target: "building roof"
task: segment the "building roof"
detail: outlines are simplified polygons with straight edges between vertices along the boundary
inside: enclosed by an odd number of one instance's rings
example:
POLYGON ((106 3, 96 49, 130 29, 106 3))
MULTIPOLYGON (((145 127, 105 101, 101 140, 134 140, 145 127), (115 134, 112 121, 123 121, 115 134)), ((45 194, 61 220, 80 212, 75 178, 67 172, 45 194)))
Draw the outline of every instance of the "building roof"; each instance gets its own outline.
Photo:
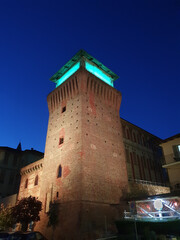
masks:
POLYGON ((24 150, 16 149, 10 147, 4 146, 0 146, 0 150, 10 151, 15 152, 20 152, 24 153, 28 152, 26 153, 30 152, 34 154, 44 155, 44 153, 33 149, 28 149, 24 150))
POLYGON ((132 125, 142 131, 148 134, 149 135, 150 135, 155 138, 161 142, 164 141, 162 139, 151 133, 136 125, 128 121, 121 117, 120 118, 120 119, 126 122, 131 125, 132 125))
POLYGON ((52 81, 56 83, 58 82, 56 81, 60 78, 71 68, 78 62, 83 58, 87 59, 89 61, 95 65, 100 69, 111 77, 112 81, 115 81, 118 77, 118 76, 105 66, 96 59, 90 55, 85 51, 81 49, 81 50, 76 53, 64 66, 60 68, 60 70, 55 73, 50 79, 52 81))
POLYGON ((21 152, 21 150, 12 148, 11 147, 1 146, 0 145, 0 150, 3 150, 17 152, 21 152))
POLYGON ((40 169, 44 166, 43 165, 44 158, 41 159, 36 161, 25 166, 21 168, 20 173, 21 175, 31 173, 33 171, 35 171, 40 169))
POLYGON ((177 134, 163 140, 163 143, 173 140, 177 138, 180 138, 180 133, 177 134))
POLYGON ((22 152, 28 152, 29 153, 30 152, 34 154, 44 155, 44 153, 33 149, 27 149, 22 152))

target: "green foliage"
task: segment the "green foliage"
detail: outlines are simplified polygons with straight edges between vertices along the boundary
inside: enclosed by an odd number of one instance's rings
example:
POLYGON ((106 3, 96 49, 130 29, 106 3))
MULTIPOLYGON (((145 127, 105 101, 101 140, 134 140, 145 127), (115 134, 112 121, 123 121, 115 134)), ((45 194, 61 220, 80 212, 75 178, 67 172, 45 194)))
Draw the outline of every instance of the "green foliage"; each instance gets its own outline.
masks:
POLYGON ((33 221, 34 222, 36 222, 40 220, 40 215, 39 217, 40 212, 42 209, 42 202, 38 200, 34 197, 30 196, 31 197, 20 199, 22 200, 18 201, 16 205, 12 208, 12 214, 14 218, 15 218, 17 223, 21 223, 22 225, 22 230, 26 231, 29 223, 33 221))
POLYGON ((57 224, 58 224, 58 220, 59 206, 57 203, 53 203, 51 202, 49 207, 49 211, 47 212, 48 218, 48 225, 46 226, 50 227, 52 226, 54 230, 57 224))
POLYGON ((3 204, 1 204, 0 209, 0 230, 7 230, 15 224, 15 220, 12 215, 12 209, 11 207, 7 207, 5 208, 3 204))

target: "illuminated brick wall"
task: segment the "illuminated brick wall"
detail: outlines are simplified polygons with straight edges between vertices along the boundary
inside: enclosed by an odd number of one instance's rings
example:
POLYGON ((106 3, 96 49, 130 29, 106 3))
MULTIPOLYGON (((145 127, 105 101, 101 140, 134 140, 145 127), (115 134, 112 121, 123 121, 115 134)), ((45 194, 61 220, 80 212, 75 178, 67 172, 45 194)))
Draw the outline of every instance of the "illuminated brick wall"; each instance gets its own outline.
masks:
MULTIPOLYGON (((146 140, 154 136, 120 118, 119 115, 119 110, 121 102, 121 94, 117 90, 106 84, 91 74, 81 68, 73 75, 48 95, 49 118, 44 159, 37 162, 38 168, 31 164, 21 170, 22 177, 19 198, 31 195, 36 196, 43 202, 43 210, 41 214, 41 221, 37 223, 35 230, 39 230, 51 239, 51 229, 47 228, 47 213, 50 201, 58 203, 59 207, 59 218, 60 223, 55 232, 55 239, 82 239, 89 236, 87 239, 94 239, 104 231, 104 224, 106 220, 109 231, 115 231, 114 226, 114 220, 120 217, 126 207, 121 200, 122 192, 124 189, 128 190, 128 178, 134 180, 136 179, 155 182, 161 182, 161 176, 157 169, 157 176, 153 164, 144 159, 154 159, 155 149, 150 148, 150 143, 146 140), (39 177, 39 182, 38 186, 33 185, 37 174, 39 177), (24 187, 28 178, 28 188, 24 187), (125 150, 130 155, 125 155, 125 150), (68 230, 71 225, 71 231, 68 230)), ((160 188, 159 192, 168 190, 160 188)), ((158 143, 154 145, 158 147, 158 143)))
POLYGON ((111 203, 115 204, 119 203, 119 199, 121 195, 121 190, 127 186, 127 173, 125 161, 125 155, 122 134, 121 124, 119 116, 119 111, 121 100, 121 94, 115 89, 110 87, 89 73, 87 78, 84 74, 83 85, 82 103, 83 101, 82 110, 83 114, 82 123, 82 128, 83 132, 82 137, 83 145, 82 149, 83 189, 83 200, 88 200, 96 202, 111 203))
POLYGON ((57 239, 63 236, 64 231, 71 226, 72 232, 66 232, 70 239, 72 233, 79 239, 91 229, 91 234, 100 231, 102 232, 104 228, 105 215, 108 215, 108 223, 112 226, 118 215, 118 210, 110 206, 110 204, 119 204, 123 188, 127 188, 127 175, 125 159, 125 155, 119 111, 121 100, 121 96, 120 92, 101 81, 90 73, 81 68, 71 77, 54 90, 48 97, 49 119, 42 176, 42 183, 40 191, 40 198, 43 203, 43 211, 41 215, 42 222, 38 223, 36 229, 42 231, 46 236, 50 237, 50 233, 46 226, 47 221, 46 212, 50 201, 54 201, 59 202, 62 208, 60 212, 61 222, 56 233, 57 239), (62 168, 61 176, 57 178, 59 166, 62 168))
POLYGON ((49 118, 44 159, 37 162, 38 168, 31 164, 21 170, 22 177, 19 198, 31 195, 36 196, 43 202, 43 210, 41 214, 41 221, 36 224, 35 230, 39 230, 50 239, 52 234, 52 229, 47 228, 47 213, 50 201, 58 203, 59 209, 59 224, 56 228, 55 235, 55 239, 96 239, 104 230, 105 221, 109 231, 115 231, 114 226, 114 221, 120 217, 126 207, 121 199, 124 190, 128 190, 128 178, 134 180, 136 179, 155 182, 163 182, 161 173, 159 167, 156 173, 153 164, 155 160, 156 153, 155 149, 151 149, 150 143, 146 141, 151 135, 139 128, 127 122, 119 117, 119 110, 121 102, 121 93, 82 68, 80 68, 77 72, 64 82, 52 92, 47 97, 49 111, 49 118), (37 174, 39 177, 39 182, 38 186, 33 185, 37 174), (28 178, 28 185, 26 188, 26 181, 28 178))
POLYGON ((22 168, 20 173, 21 175, 21 179, 19 191, 18 198, 19 200, 23 198, 24 197, 29 197, 30 195, 35 197, 39 198, 40 194, 41 183, 42 181, 41 174, 42 176, 43 159, 40 160, 35 162, 26 166, 27 167, 22 168))

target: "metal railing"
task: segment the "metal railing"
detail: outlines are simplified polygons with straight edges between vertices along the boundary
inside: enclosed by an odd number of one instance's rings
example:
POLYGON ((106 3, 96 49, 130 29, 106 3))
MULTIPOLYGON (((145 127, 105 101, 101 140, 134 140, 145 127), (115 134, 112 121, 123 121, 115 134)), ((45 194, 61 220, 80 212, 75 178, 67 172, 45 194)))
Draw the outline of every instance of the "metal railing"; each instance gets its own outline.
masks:
POLYGON ((115 239, 113 240, 117 239, 117 236, 110 236, 112 237, 107 237, 95 239, 98 240, 104 240, 113 239, 111 240, 115 239))
POLYGON ((134 215, 130 212, 125 212, 124 214, 124 218, 127 219, 134 219, 134 218, 138 220, 139 219, 180 219, 179 214, 175 214, 174 212, 170 211, 162 211, 160 212, 148 212, 148 214, 143 214, 137 213, 139 214, 134 215))
POLYGON ((133 179, 129 178, 128 181, 131 182, 137 183, 140 184, 153 185, 157 186, 161 186, 170 187, 165 183, 155 182, 143 180, 137 179, 133 179))

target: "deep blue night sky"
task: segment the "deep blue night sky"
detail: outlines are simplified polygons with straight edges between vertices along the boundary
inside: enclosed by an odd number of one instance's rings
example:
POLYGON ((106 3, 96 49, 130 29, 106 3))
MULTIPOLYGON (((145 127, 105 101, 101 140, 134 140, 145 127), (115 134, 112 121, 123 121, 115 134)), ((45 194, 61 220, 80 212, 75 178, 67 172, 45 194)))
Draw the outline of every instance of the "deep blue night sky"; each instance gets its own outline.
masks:
POLYGON ((135 0, 80 0, 73 1, 19 0, 0 0, 0 77, 1 81, 0 94, 0 146, 7 146, 15 148, 21 140, 23 150, 32 147, 40 151, 44 151, 48 119, 48 111, 46 97, 55 87, 54 83, 49 82, 49 78, 65 64, 78 50, 83 49, 121 77, 116 81, 115 86, 122 94, 121 117, 163 139, 171 136, 179 132, 180 115, 179 110, 180 73, 179 69, 180 59, 180 10, 179 1, 169 0, 135 0))

